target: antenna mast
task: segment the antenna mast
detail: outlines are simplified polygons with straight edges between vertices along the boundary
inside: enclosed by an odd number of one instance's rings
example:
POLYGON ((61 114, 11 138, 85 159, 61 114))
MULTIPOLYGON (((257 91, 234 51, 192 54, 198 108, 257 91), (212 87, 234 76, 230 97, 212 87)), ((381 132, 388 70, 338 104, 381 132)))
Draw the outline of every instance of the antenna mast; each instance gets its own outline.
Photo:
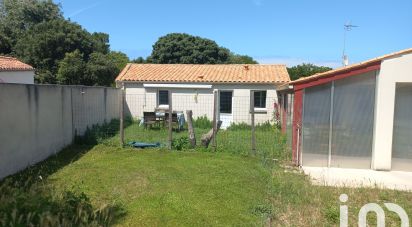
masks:
POLYGON ((347 55, 346 54, 346 44, 347 32, 352 30, 352 28, 358 27, 360 27, 356 25, 352 25, 350 21, 344 25, 344 39, 343 48, 342 61, 343 66, 347 66, 349 64, 349 60, 347 55))

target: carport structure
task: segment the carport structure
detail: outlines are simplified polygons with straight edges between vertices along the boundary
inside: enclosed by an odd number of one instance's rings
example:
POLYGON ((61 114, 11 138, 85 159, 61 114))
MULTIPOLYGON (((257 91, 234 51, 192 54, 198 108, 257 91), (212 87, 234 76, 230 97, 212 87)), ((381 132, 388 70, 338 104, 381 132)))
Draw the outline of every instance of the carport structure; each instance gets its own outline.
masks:
MULTIPOLYGON (((363 62, 307 77, 289 83, 284 90, 280 90, 281 97, 291 97, 285 103, 281 103, 282 107, 286 106, 286 118, 291 117, 291 141, 294 163, 300 166, 351 168, 381 170, 389 170, 412 171, 412 48, 397 52, 363 62), (293 99, 293 110, 288 114, 287 104, 293 99)), ((283 128, 287 129, 287 119, 283 123, 283 128)), ((281 102, 288 99, 280 99, 281 102)))

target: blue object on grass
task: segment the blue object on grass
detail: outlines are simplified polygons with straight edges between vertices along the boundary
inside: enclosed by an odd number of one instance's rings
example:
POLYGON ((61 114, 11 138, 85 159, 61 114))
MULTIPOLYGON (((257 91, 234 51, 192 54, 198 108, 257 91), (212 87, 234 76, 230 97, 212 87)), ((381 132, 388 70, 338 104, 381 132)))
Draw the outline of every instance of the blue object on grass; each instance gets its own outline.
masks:
POLYGON ((158 142, 154 143, 150 143, 138 142, 132 141, 134 142, 129 142, 128 144, 133 147, 138 148, 150 148, 161 147, 161 143, 158 142))

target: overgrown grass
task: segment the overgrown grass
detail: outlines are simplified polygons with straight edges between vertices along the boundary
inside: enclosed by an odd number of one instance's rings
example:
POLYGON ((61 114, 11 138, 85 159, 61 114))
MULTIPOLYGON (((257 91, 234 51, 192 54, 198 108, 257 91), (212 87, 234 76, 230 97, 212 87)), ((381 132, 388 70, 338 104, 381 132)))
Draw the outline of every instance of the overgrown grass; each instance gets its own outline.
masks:
MULTIPOLYGON (((267 131, 279 129, 279 126, 271 123, 270 121, 265 121, 267 122, 256 124, 255 129, 258 130, 265 130, 267 131)), ((233 131, 238 130, 251 130, 251 125, 243 122, 241 123, 233 123, 226 129, 229 130, 233 131)))
POLYGON ((202 116, 200 117, 199 117, 193 120, 193 127, 195 128, 204 129, 208 129, 212 128, 212 121, 207 118, 207 116, 202 116))
MULTIPOLYGON (((347 205, 349 208, 349 226, 357 226, 358 222, 358 213, 362 206, 369 203, 376 203, 383 207, 383 203, 388 202, 395 203, 404 208, 410 217, 412 213, 412 193, 393 190, 387 190, 376 188, 329 187, 312 185, 308 177, 300 173, 296 169, 285 168, 281 166, 276 166, 273 170, 272 183, 271 187, 272 203, 275 209, 272 214, 273 221, 276 225, 289 226, 339 226, 339 219, 340 215, 339 211, 340 205, 347 205), (348 202, 342 204, 339 200, 340 194, 347 194, 349 198, 348 202)), ((400 226, 400 219, 392 212, 385 209, 386 215, 386 226, 400 226)), ((370 226, 376 226, 376 217, 372 213, 368 218, 370 226)))
POLYGON ((116 204, 112 203, 102 204, 99 206, 93 206, 91 201, 87 195, 81 191, 77 191, 72 188, 67 187, 61 190, 56 190, 53 184, 48 181, 48 177, 53 174, 61 168, 80 158, 91 147, 79 146, 71 146, 55 156, 50 158, 15 175, 4 179, 0 184, 0 226, 107 226, 111 224, 114 219, 123 215, 122 208, 116 204))
MULTIPOLYGON (((129 147, 120 148, 119 136, 114 132, 117 126, 115 121, 112 126, 108 125, 106 130, 96 129, 90 132, 92 136, 82 144, 99 144, 97 145, 74 145, 45 161, 5 180, 0 185, 0 225, 14 225, 27 226, 29 222, 41 226, 45 220, 54 225, 82 225, 171 226, 257 226, 266 224, 270 218, 272 226, 339 226, 339 195, 344 193, 349 195, 349 222, 351 226, 357 225, 357 214, 364 204, 373 202, 381 205, 385 202, 393 202, 403 207, 409 215, 412 214, 412 193, 372 188, 362 188, 358 189, 314 186, 307 177, 294 168, 287 166, 291 156, 285 145, 285 139, 276 128, 267 125, 256 129, 256 156, 251 149, 251 136, 249 128, 237 126, 227 130, 222 130, 218 133, 216 154, 211 148, 205 149, 200 148, 192 149, 187 148, 187 131, 173 133, 175 150, 171 152, 165 148, 141 150, 129 147), (109 139, 105 132, 113 130, 109 139)), ((125 133, 125 141, 160 142, 166 144, 168 139, 168 132, 164 129, 145 130, 135 122, 131 122, 125 133)), ((400 226, 400 221, 396 215, 386 210, 387 218, 387 226, 400 226)), ((206 127, 194 129, 198 139, 210 129, 206 127)), ((375 221, 372 215, 369 221, 375 221)))

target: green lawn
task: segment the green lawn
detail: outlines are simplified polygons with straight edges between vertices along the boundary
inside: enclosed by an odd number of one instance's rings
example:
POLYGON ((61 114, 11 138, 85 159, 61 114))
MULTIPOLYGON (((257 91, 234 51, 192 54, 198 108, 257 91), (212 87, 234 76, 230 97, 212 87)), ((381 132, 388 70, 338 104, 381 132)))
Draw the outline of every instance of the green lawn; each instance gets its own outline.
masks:
MULTIPOLYGON (((364 204, 372 202, 382 205, 386 201, 396 203, 405 208, 408 214, 412 214, 412 193, 389 190, 340 188, 312 186, 308 178, 293 168, 287 167, 289 156, 285 146, 285 140, 276 129, 259 129, 257 133, 257 156, 250 155, 250 134, 248 130, 220 131, 218 141, 218 152, 214 153, 209 149, 192 149, 181 151, 170 151, 164 148, 143 150, 118 147, 118 135, 111 138, 99 140, 100 144, 94 146, 74 145, 43 162, 3 181, 0 185, 0 226, 26 226, 30 223, 53 226, 59 224, 63 226, 78 225, 163 226, 261 226, 270 222, 274 226, 339 226, 339 195, 345 193, 349 195, 349 201, 350 227, 357 224, 357 213, 364 204)), ((163 130, 144 130, 136 125, 127 127, 125 136, 127 141, 135 140, 166 143, 167 139, 167 132, 163 130)), ((399 226, 399 220, 394 214, 387 211, 387 226, 399 226)), ((184 131, 179 133, 173 133, 175 138, 184 136, 188 133, 184 131)), ((198 139, 206 129, 196 129, 198 139)))
POLYGON ((139 223, 140 225, 153 226, 167 225, 171 226, 216 225, 245 224, 250 225, 263 222, 262 214, 254 212, 258 207, 269 203, 266 184, 269 180, 270 172, 254 159, 226 154, 218 154, 194 152, 172 152, 157 150, 136 150, 132 148, 118 150, 110 147, 100 145, 95 147, 80 159, 52 175, 49 179, 58 189, 74 188, 86 193, 97 206, 114 201, 122 205, 127 212, 126 216, 117 222, 123 225, 131 225, 139 223))

